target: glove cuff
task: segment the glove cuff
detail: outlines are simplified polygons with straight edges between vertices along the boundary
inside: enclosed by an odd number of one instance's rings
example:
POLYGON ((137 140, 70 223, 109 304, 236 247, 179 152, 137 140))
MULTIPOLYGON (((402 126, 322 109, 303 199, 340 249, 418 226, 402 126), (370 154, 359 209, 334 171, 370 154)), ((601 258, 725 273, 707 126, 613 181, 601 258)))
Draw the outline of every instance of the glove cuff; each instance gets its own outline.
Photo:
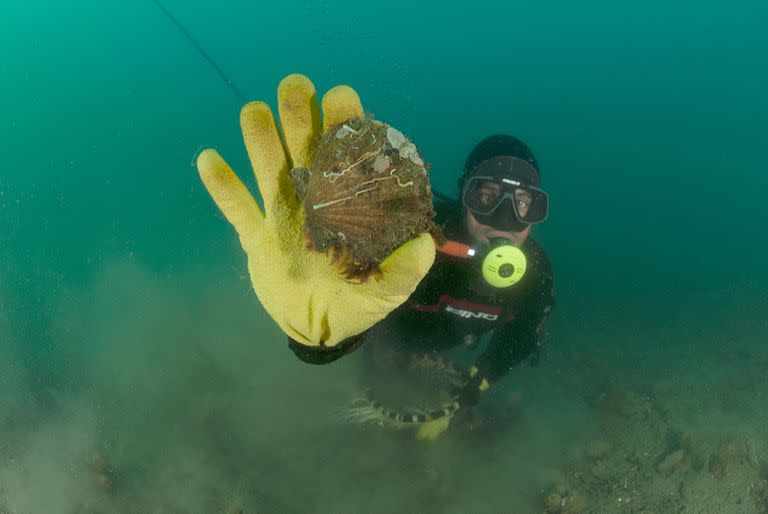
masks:
POLYGON ((289 336, 288 341, 289 347, 300 360, 306 363, 318 365, 326 364, 330 363, 351 352, 358 348, 363 343, 367 330, 365 332, 343 340, 333 346, 311 346, 300 343, 289 336))

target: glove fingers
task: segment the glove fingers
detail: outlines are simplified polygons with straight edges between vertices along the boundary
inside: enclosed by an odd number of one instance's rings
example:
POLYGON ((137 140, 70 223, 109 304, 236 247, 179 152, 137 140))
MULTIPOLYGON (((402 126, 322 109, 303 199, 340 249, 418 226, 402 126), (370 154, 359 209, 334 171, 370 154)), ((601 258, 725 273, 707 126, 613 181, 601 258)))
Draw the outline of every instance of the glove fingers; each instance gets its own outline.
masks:
POLYGON ((350 86, 341 85, 333 88, 326 93, 322 99, 323 119, 323 130, 326 131, 332 126, 340 124, 352 118, 359 118, 364 115, 360 99, 356 92, 350 86))
POLYGON ((311 153, 312 145, 317 139, 321 130, 321 117, 316 92, 313 84, 306 76, 299 74, 292 74, 283 79, 278 88, 278 109, 291 167, 303 167, 309 169, 311 165, 311 153))
POLYGON ((275 205, 295 201, 295 196, 292 196, 293 188, 288 175, 288 162, 280 135, 271 111, 268 105, 262 102, 251 102, 242 108, 240 118, 243 137, 265 206, 265 211, 269 214, 273 213, 275 205))
POLYGON ((429 270, 434 261, 436 252, 434 240, 429 233, 425 232, 401 246, 381 263, 382 279, 379 283, 381 287, 398 294, 406 293, 410 294, 429 270))
POLYGON ((227 219, 234 227, 241 239, 259 229, 263 220, 263 216, 255 200, 242 182, 216 151, 212 149, 206 149, 198 156, 197 165, 200 176, 204 184, 217 205, 227 219))

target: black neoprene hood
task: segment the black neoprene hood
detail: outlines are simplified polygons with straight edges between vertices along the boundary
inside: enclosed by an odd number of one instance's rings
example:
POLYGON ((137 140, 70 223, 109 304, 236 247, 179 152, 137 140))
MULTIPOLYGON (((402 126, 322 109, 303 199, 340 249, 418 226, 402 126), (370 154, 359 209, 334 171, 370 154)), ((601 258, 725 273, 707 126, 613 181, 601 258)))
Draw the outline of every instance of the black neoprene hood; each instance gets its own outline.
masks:
POLYGON ((530 185, 538 186, 540 182, 540 176, 539 167, 534 155, 528 146, 518 138, 508 135, 493 135, 482 140, 475 146, 468 156, 465 162, 463 175, 459 182, 459 189, 461 190, 466 179, 472 176, 486 174, 496 176, 504 175, 520 179, 530 185), (491 162, 486 162, 498 157, 513 157, 526 162, 531 167, 523 166, 514 166, 514 160, 508 159, 497 159, 491 162), (490 169, 494 173, 487 173, 490 169))

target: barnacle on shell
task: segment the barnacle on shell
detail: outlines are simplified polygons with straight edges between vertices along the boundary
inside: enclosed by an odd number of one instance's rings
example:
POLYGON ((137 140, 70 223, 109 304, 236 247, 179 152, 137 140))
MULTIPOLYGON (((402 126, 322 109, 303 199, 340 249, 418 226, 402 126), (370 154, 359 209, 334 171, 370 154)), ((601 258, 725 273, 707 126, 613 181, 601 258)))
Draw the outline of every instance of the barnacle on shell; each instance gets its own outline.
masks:
POLYGON ((378 272, 378 265, 397 248, 424 231, 439 232, 432 221, 434 215, 428 170, 417 148, 399 131, 382 122, 368 117, 349 120, 326 131, 314 151, 311 170, 296 168, 291 173, 298 196, 302 199, 305 213, 304 235, 311 249, 322 252, 330 252, 347 278, 364 281, 378 272))

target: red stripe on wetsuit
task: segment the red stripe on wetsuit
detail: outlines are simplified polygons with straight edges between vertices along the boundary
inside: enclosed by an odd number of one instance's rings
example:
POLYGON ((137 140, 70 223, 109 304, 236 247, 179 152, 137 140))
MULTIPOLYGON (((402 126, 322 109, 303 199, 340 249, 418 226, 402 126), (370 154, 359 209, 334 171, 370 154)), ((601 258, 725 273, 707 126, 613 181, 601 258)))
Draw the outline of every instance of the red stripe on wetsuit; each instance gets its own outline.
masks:
MULTIPOLYGON (((500 317, 504 310, 502 306, 489 305, 455 298, 444 294, 439 297, 438 303, 429 305, 410 303, 410 307, 420 312, 435 313, 443 310, 444 306, 449 306, 453 308, 472 312, 478 314, 488 314, 500 317)), ((512 321, 515 317, 514 313, 508 312, 505 317, 505 321, 512 321)))

